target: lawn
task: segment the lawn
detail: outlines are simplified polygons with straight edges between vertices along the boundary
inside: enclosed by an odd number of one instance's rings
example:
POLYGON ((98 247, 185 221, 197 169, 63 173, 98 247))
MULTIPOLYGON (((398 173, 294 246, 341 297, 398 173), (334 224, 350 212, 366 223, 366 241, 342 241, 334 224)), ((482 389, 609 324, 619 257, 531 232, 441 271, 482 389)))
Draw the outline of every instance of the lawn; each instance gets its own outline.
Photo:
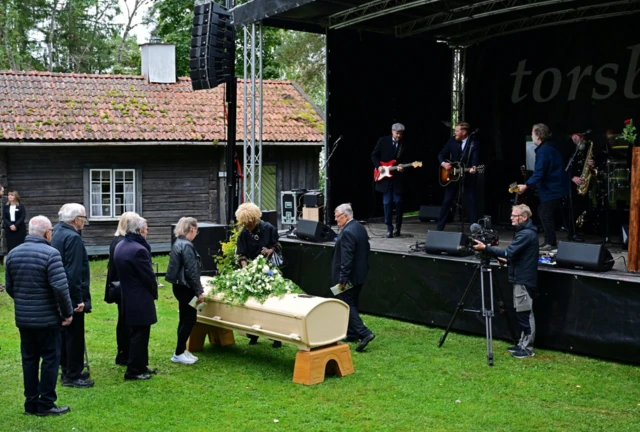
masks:
MULTIPOLYGON (((291 383, 296 349, 290 345, 276 350, 263 338, 257 346, 248 346, 246 338, 237 337, 235 346, 219 348, 207 344, 197 364, 190 366, 172 364, 170 358, 174 349, 178 307, 168 286, 161 288, 157 304, 159 321, 151 330, 150 366, 159 369, 159 375, 146 382, 127 382, 123 380, 124 368, 115 365, 115 306, 102 302, 107 261, 91 261, 94 312, 86 318, 86 334, 92 377, 97 384, 92 389, 75 389, 58 386, 58 404, 71 406, 71 414, 53 418, 23 416, 23 393, 18 331, 13 322, 13 302, 6 293, 0 293, 0 429, 4 431, 262 431, 274 430, 327 431, 493 431, 498 430, 511 431, 639 431, 640 427, 640 367, 538 349, 534 358, 519 360, 509 357, 505 342, 495 341, 495 367, 486 366, 485 338, 450 333, 442 349, 436 346, 443 330, 372 316, 363 317, 378 336, 364 353, 352 352, 356 374, 342 378, 329 377, 324 383, 309 387, 291 383)), ((155 257, 161 272, 167 266, 167 257, 155 257)))

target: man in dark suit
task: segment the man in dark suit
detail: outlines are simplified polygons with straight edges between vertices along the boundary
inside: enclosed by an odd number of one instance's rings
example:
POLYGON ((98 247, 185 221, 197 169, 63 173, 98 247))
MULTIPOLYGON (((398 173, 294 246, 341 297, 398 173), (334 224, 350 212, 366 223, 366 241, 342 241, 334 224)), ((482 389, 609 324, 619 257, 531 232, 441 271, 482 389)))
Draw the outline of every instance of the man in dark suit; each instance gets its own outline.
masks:
MULTIPOLYGON (((389 238, 400 236, 402 221, 402 195, 404 191, 404 181, 402 173, 403 169, 400 166, 391 178, 386 178, 376 183, 375 187, 377 191, 383 193, 383 200, 385 224, 387 225, 387 232, 386 237, 389 238), (393 229, 392 215, 392 201, 395 205, 396 215, 396 229, 394 233, 393 229)), ((405 127, 399 123, 392 124, 392 134, 379 139, 371 155, 372 162, 376 168, 380 168, 383 162, 395 161, 394 166, 400 165, 405 159, 406 150, 403 139, 405 127)))
POLYGON ((478 219, 476 197, 476 187, 477 181, 476 168, 479 164, 480 156, 480 146, 478 141, 474 137, 470 135, 470 124, 465 122, 461 122, 456 124, 454 132, 454 136, 449 139, 440 152, 438 156, 439 160, 441 166, 448 170, 452 168, 451 162, 460 162, 464 168, 470 168, 469 172, 464 174, 461 185, 460 182, 451 183, 446 187, 444 199, 441 208, 437 228, 440 231, 444 230, 451 206, 458 195, 460 187, 463 186, 463 207, 467 209, 471 223, 475 223, 478 219))
POLYGON ((332 279, 334 284, 339 284, 340 288, 347 288, 336 297, 349 305, 349 320, 346 341, 351 342, 361 341, 355 351, 361 352, 376 336, 365 326, 360 317, 358 310, 359 296, 366 279, 369 267, 368 258, 370 247, 367 232, 361 224, 353 219, 353 211, 350 204, 342 204, 335 209, 334 216, 341 230, 335 245, 332 263, 332 279), (349 284, 354 287, 348 288, 349 284))

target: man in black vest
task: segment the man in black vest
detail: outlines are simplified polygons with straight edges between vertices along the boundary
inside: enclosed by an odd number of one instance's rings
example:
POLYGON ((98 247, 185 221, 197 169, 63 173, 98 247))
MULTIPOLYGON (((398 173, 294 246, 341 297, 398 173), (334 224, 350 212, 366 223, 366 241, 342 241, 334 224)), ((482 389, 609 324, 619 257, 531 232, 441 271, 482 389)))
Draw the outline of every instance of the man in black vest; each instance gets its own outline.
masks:
MULTIPOLYGON (((389 238, 400 236, 402 221, 402 195, 404 191, 404 180, 402 174, 403 169, 400 165, 390 178, 386 178, 376 183, 375 187, 377 191, 383 193, 384 216, 387 232, 386 237, 389 238), (392 215, 392 201, 395 205, 396 215, 396 229, 394 233, 393 229, 392 215)), ((392 134, 379 139, 371 155, 372 162, 377 169, 388 163, 393 162, 391 166, 396 166, 401 164, 404 159, 405 151, 403 137, 405 128, 403 124, 397 123, 392 125, 392 134)))
MULTIPOLYGON (((454 132, 454 136, 449 139, 440 152, 438 156, 439 160, 441 166, 448 170, 452 168, 451 162, 460 162, 464 168, 470 168, 469 172, 464 174, 462 181, 462 186, 464 190, 463 202, 464 206, 468 211, 471 223, 475 223, 478 219, 476 197, 476 187, 477 181, 476 168, 479 164, 480 154, 480 146, 478 141, 474 137, 470 135, 470 124, 465 122, 461 122, 456 124, 454 132)), ((454 182, 446 186, 444 199, 440 211, 437 229, 441 231, 444 230, 451 206, 458 194, 460 186, 459 182, 454 182)))

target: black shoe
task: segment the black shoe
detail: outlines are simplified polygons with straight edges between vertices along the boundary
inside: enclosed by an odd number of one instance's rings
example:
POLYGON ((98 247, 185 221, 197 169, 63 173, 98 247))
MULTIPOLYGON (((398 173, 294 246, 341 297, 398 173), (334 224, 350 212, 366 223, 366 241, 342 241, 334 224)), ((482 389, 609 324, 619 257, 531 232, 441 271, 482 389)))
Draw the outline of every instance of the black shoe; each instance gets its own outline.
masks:
POLYGON ((54 405, 51 409, 44 411, 36 413, 37 416, 61 415, 70 412, 70 407, 66 406, 58 407, 54 405))
POLYGON ((364 337, 356 349, 357 352, 361 352, 367 347, 368 343, 372 341, 375 337, 375 334, 371 333, 368 336, 364 337))
POLYGON ((247 336, 250 340, 249 341, 249 345, 256 345, 258 342, 258 338, 260 337, 253 335, 249 335, 247 336))
POLYGON ((360 341, 358 337, 352 337, 348 336, 341 340, 344 342, 348 343, 352 343, 360 341))
POLYGON ((507 348, 507 350, 508 352, 513 353, 521 350, 521 347, 519 345, 515 345, 507 348))
POLYGON ((24 411, 24 415, 37 415, 37 412, 33 411, 24 411))
POLYGON ((387 238, 393 238, 393 233, 390 229, 388 232, 387 230, 386 237, 387 238))
POLYGON ((62 385, 67 387, 82 388, 88 388, 93 387, 95 383, 91 380, 78 378, 78 379, 73 380, 63 379, 62 381, 62 385))
POLYGON ((397 229, 393 232, 393 236, 395 237, 399 237, 401 236, 401 232, 399 228, 397 229))
POLYGON ((131 375, 125 373, 124 378, 124 380, 147 380, 151 379, 151 375, 147 374, 131 375))
MULTIPOLYGON (((90 377, 90 373, 88 372, 84 372, 84 371, 79 374, 78 378, 84 380, 88 380, 90 377)), ((62 375, 61 376, 61 382, 66 381, 70 381, 68 380, 67 380, 66 376, 62 375)))
POLYGON ((281 348, 282 346, 282 342, 280 341, 273 341, 272 348, 281 348))
POLYGON ((158 373, 156 369, 147 368, 144 373, 150 375, 157 375, 157 373, 158 373))

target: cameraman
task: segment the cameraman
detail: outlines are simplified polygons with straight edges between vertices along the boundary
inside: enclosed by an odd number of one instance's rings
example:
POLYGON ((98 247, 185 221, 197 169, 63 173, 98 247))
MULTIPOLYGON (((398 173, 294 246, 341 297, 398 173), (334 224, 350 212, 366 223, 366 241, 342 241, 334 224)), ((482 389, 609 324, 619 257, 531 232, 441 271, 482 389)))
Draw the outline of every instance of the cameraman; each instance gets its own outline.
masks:
POLYGON ((517 345, 508 348, 514 358, 524 358, 534 356, 533 345, 535 334, 535 322, 532 310, 533 296, 536 286, 538 255, 538 239, 537 230, 530 219, 532 215, 530 208, 525 204, 512 206, 511 221, 516 230, 512 243, 505 249, 488 246, 476 240, 473 249, 480 251, 485 251, 489 254, 495 256, 501 264, 509 262, 508 275, 509 280, 513 285, 513 301, 522 335, 517 345))

